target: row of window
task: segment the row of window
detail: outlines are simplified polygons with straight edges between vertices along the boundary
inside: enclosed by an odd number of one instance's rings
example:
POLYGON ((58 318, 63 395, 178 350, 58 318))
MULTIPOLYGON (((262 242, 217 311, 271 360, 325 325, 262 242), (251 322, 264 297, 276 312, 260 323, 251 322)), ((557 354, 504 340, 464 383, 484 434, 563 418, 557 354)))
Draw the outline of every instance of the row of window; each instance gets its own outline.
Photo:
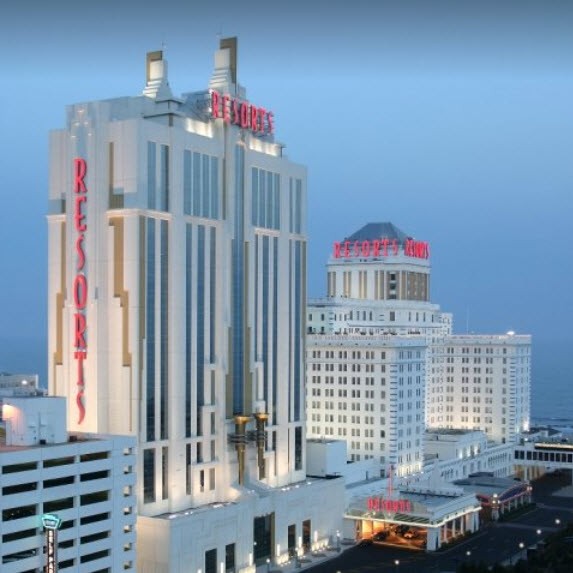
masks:
MULTIPOLYGON (((110 456, 110 451, 106 451, 102 452, 97 452, 78 455, 80 456, 69 456, 42 460, 42 468, 49 468, 54 467, 98 460, 108 459, 110 456)), ((2 466, 2 474, 18 473, 28 471, 38 470, 39 464, 37 460, 32 462, 28 462, 13 464, 7 464, 2 466)))

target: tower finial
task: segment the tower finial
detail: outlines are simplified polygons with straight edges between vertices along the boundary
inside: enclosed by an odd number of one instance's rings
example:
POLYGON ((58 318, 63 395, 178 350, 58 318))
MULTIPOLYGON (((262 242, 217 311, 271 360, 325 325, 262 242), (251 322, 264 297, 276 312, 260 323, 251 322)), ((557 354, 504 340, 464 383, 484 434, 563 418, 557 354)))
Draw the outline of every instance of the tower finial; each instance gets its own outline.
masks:
MULTIPOLYGON (((148 52, 146 58, 146 86, 142 94, 156 99, 167 99, 173 97, 168 83, 167 74, 167 61, 163 59, 163 49, 158 51, 148 52)), ((162 41, 162 47, 165 47, 165 43, 162 41)))

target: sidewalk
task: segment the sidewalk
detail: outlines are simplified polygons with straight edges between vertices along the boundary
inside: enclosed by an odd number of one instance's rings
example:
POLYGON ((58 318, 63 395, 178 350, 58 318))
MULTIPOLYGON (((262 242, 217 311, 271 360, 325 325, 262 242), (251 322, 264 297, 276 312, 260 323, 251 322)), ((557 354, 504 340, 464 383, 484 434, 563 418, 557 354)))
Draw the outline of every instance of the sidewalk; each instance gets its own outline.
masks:
POLYGON ((310 552, 297 559, 293 559, 280 565, 272 564, 274 563, 259 565, 256 569, 257 573, 296 573, 303 570, 331 560, 339 556, 346 550, 354 546, 356 542, 343 540, 340 545, 340 550, 335 547, 330 547, 317 551, 310 552))

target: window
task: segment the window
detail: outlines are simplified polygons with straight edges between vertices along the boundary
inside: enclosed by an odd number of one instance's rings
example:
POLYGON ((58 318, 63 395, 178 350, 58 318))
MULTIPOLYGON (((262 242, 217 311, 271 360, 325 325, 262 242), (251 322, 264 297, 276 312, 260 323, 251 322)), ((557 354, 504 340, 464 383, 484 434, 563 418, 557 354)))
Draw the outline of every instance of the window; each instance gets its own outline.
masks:
POLYGON ((80 521, 80 525, 86 525, 88 524, 106 520, 110 518, 110 514, 106 512, 107 513, 102 513, 86 516, 81 518, 80 521))
POLYGON ((143 463, 143 487, 144 503, 150 503, 155 501, 155 451, 151 449, 144 450, 143 463))
POLYGON ((233 572, 235 568, 235 543, 225 545, 225 568, 226 572, 233 572))
POLYGON ((109 491, 105 490, 106 491, 92 492, 94 493, 85 494, 80 496, 80 504, 83 506, 98 503, 104 502, 109 500, 109 491))
POLYGON ((217 573, 217 549, 212 549, 205 552, 205 573, 217 573))
POLYGON ((26 463, 14 464, 6 465, 2 466, 2 474, 17 473, 34 470, 38 467, 38 462, 30 462, 26 463))
POLYGON ((80 462, 86 462, 98 460, 108 459, 109 457, 109 452, 105 451, 103 452, 97 452, 86 454, 82 454, 80 457, 80 462))
POLYGON ((27 483, 22 483, 11 486, 6 486, 2 488, 2 496, 8 495, 26 492, 33 491, 37 489, 37 482, 31 482, 27 483))
POLYGON ((43 513, 54 513, 61 510, 70 509, 74 507, 74 497, 69 497, 56 500, 44 502, 43 507, 43 513))
MULTIPOLYGON (((83 473, 80 477, 80 481, 82 482, 94 480, 104 479, 108 477, 110 473, 107 469, 103 471, 91 472, 84 474, 83 473)), ((69 483, 73 483, 73 480, 69 483)))

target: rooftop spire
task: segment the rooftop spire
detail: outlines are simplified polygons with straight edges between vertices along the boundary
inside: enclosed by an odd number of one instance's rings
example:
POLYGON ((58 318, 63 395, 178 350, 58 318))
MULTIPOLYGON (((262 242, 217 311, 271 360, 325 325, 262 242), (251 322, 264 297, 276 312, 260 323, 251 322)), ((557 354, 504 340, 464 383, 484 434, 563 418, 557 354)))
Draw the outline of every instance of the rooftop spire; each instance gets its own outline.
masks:
POLYGON ((168 83, 167 74, 167 61, 163 59, 163 50, 147 52, 146 63, 146 86, 143 91, 143 95, 160 100, 173 98, 172 93, 168 83))
POLYGON ((236 94, 237 84, 237 37, 221 38, 219 49, 215 53, 215 65, 209 86, 210 88, 229 93, 236 94))

